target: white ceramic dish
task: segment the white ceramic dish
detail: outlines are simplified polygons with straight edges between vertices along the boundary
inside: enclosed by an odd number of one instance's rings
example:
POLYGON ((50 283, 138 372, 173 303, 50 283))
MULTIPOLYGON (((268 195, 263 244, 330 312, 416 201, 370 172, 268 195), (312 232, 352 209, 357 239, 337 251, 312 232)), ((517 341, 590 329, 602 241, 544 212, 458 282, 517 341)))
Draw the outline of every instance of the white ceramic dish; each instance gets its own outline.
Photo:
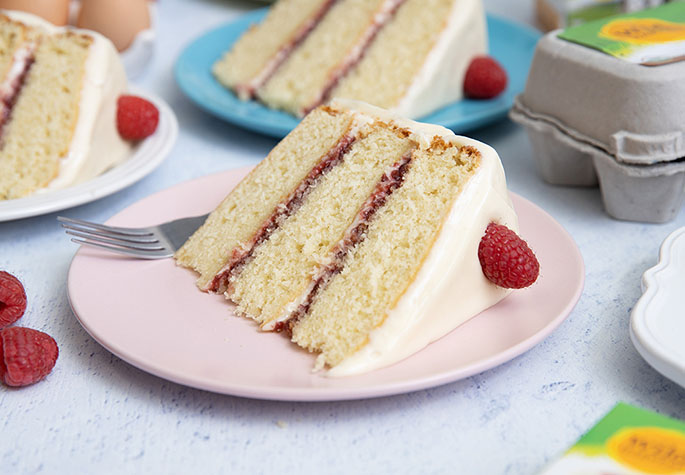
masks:
POLYGON ((669 235, 662 244, 657 265, 647 270, 642 277, 643 294, 633 309, 631 317, 630 334, 634 345, 646 361, 664 376, 685 387, 685 316, 683 309, 682 297, 685 286, 685 227, 681 227, 669 235))
POLYGON ((146 29, 137 34, 131 46, 120 54, 128 77, 128 78, 133 79, 137 78, 143 74, 152 60, 155 42, 155 31, 152 29, 146 29))
POLYGON ((35 194, 27 197, 13 200, 0 201, 0 222, 40 215, 65 209, 93 201, 118 191, 136 182, 154 170, 166 157, 175 143, 178 133, 178 123, 173 111, 162 99, 133 88, 132 93, 146 98, 156 105, 160 113, 159 125, 154 134, 135 146, 130 157, 125 161, 91 180, 67 188, 35 194))
MULTIPOLYGON (((151 62, 154 53, 156 38, 156 27, 157 9, 155 3, 149 0, 148 5, 150 13, 150 27, 139 32, 134 39, 132 44, 124 51, 120 53, 121 58, 125 68, 128 79, 134 79, 142 75, 146 70, 151 62)), ((75 25, 81 2, 78 0, 73 0, 70 4, 69 25, 75 25)))
POLYGON ((128 78, 134 79, 139 77, 145 72, 152 61, 155 47, 156 37, 156 7, 153 2, 149 2, 151 24, 148 29, 140 31, 136 36, 132 44, 124 51, 120 53, 128 78))

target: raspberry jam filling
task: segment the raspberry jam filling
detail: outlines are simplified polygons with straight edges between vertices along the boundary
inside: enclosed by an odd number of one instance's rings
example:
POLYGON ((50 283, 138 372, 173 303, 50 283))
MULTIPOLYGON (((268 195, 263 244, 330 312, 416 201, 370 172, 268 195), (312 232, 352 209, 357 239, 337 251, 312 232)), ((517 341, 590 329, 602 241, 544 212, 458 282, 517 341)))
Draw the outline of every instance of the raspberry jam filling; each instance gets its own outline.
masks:
POLYGON ((339 83, 363 58, 372 43, 378 34, 387 23, 392 19, 399 8, 407 0, 388 0, 384 4, 380 12, 374 16, 373 22, 345 59, 331 74, 325 86, 315 100, 307 107, 303 111, 304 114, 308 113, 315 108, 327 101, 330 97, 332 92, 339 83))
POLYGON ((29 72, 35 60, 34 56, 36 45, 32 43, 19 48, 14 52, 12 65, 6 76, 0 85, 0 139, 1 139, 5 126, 9 120, 10 116, 25 83, 29 72))
POLYGON ((211 292, 220 293, 229 290, 229 280, 237 275, 250 260, 258 246, 264 242, 291 216, 298 210, 307 196, 326 173, 341 163, 357 137, 353 135, 348 134, 341 137, 334 147, 330 149, 313 169, 309 173, 293 192, 280 203, 276 207, 273 213, 263 224, 257 232, 245 246, 239 246, 233 249, 227 263, 212 280, 207 290, 211 292))
POLYGON ((402 184, 411 162, 413 149, 392 165, 380 179, 371 195, 367 199, 360 209, 355 219, 342 238, 331 251, 328 263, 320 267, 308 289, 304 298, 296 309, 283 319, 264 326, 264 330, 271 330, 279 332, 285 330, 288 334, 292 334, 292 330, 297 321, 307 313, 319 293, 324 290, 333 277, 342 271, 345 260, 351 250, 365 239, 369 226, 375 215, 385 204, 394 191, 398 189, 402 184))
POLYGON ((247 83, 236 85, 236 92, 240 98, 245 100, 254 98, 257 90, 265 84, 276 72, 283 63, 289 58, 292 53, 306 38, 316 26, 320 23, 323 18, 338 0, 326 0, 319 8, 309 20, 305 22, 289 41, 285 43, 267 63, 259 74, 247 83))

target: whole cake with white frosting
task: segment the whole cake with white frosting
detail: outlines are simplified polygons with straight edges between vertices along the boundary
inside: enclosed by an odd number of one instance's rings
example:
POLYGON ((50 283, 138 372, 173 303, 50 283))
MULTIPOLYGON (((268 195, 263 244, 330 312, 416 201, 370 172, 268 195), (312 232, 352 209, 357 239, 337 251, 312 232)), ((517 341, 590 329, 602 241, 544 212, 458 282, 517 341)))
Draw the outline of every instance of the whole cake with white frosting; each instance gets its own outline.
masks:
POLYGON ((235 312, 255 319, 264 330, 285 331, 296 344, 318 354, 317 368, 327 367, 330 375, 356 374, 392 364, 414 353, 505 297, 511 291, 494 284, 483 275, 478 248, 490 222, 517 231, 518 221, 507 191, 504 173, 497 153, 485 144, 457 135, 442 127, 414 122, 358 101, 336 100, 313 111, 244 179, 234 188, 175 256, 177 263, 199 273, 198 286, 204 291, 222 293, 236 305, 235 312))
POLYGON ((55 26, 31 14, 11 11, 0 12, 0 200, 21 198, 46 189, 62 188, 94 177, 126 158, 131 146, 118 135, 116 120, 116 100, 127 88, 126 76, 118 55, 110 41, 95 32, 55 26))
POLYGON ((461 98, 465 72, 472 58, 487 53, 486 22, 481 0, 279 0, 269 11, 263 21, 243 34, 214 66, 213 71, 220 83, 233 90, 242 99, 257 98, 268 106, 301 116, 331 98, 338 97, 362 100, 412 118, 419 117, 461 98))

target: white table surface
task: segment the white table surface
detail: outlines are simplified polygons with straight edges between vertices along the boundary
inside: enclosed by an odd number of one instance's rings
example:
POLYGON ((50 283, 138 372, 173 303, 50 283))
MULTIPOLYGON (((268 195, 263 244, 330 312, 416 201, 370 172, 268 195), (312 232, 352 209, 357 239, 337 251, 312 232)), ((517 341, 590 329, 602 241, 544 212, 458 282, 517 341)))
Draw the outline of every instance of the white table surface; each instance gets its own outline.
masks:
MULTIPOLYGON (((260 401, 215 394, 178 385, 148 374, 120 360, 99 345, 82 329, 70 310, 66 290, 66 272, 76 248, 61 231, 53 214, 0 224, 0 268, 18 275, 27 289, 29 306, 20 324, 49 332, 59 343, 60 356, 54 371, 42 382, 19 390, 0 386, 0 473, 403 473, 532 474, 559 455, 618 401, 624 401, 685 420, 685 390, 650 368, 635 350, 628 336, 629 314, 640 294, 641 273, 656 263, 660 244, 669 233, 685 224, 685 210, 672 223, 654 225, 615 221, 604 213, 598 190, 555 187, 543 183, 535 171, 527 136, 520 127, 507 119, 470 134, 496 148, 502 157, 510 189, 538 204, 559 221, 575 239, 586 262, 586 285, 579 302, 567 320, 547 339, 523 355, 496 368, 458 382, 408 394, 368 400, 325 403, 295 403, 260 401)), ((173 81, 172 66, 183 47, 203 32, 261 4, 254 2, 221 0, 161 0, 158 5, 158 44, 153 63, 136 84, 161 96, 177 112, 181 135, 169 157, 156 171, 130 188, 98 201, 61 213, 90 220, 103 220, 149 194, 194 177, 259 162, 276 141, 233 127, 204 113, 183 96, 173 81)), ((533 25, 532 0, 485 0, 487 10, 533 25)))

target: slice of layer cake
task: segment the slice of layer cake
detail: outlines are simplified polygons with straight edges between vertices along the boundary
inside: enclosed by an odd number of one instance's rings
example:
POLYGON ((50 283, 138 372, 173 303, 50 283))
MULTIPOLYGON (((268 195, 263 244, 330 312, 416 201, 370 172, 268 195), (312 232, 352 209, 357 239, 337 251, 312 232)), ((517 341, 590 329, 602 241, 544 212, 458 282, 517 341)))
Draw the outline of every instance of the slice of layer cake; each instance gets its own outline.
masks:
POLYGON ((471 58, 487 52, 487 36, 483 8, 480 0, 280 0, 269 11, 263 22, 250 28, 214 66, 213 71, 219 82, 232 89, 243 99, 256 97, 270 107, 281 109, 300 116, 333 97, 357 99, 394 111, 408 117, 418 117, 461 98, 463 78, 471 58))
POLYGON ((130 145, 120 138, 116 126, 116 99, 126 88, 125 72, 114 47, 107 39, 98 34, 84 30, 58 28, 35 16, 25 13, 4 11, 0 16, 0 200, 24 197, 42 189, 61 188, 94 177, 125 158, 130 151, 130 145))
POLYGON ((336 100, 311 112, 226 198, 176 254, 178 264, 198 271, 200 289, 223 293, 236 304, 236 312, 256 320, 264 330, 286 331, 298 345, 318 354, 318 367, 330 367, 333 375, 354 374, 385 366, 412 354, 506 296, 510 292, 489 282, 482 272, 477 249, 489 223, 495 222, 516 231, 518 221, 508 196, 503 170, 496 152, 489 146, 454 134, 443 127, 413 122, 358 101, 336 100))

